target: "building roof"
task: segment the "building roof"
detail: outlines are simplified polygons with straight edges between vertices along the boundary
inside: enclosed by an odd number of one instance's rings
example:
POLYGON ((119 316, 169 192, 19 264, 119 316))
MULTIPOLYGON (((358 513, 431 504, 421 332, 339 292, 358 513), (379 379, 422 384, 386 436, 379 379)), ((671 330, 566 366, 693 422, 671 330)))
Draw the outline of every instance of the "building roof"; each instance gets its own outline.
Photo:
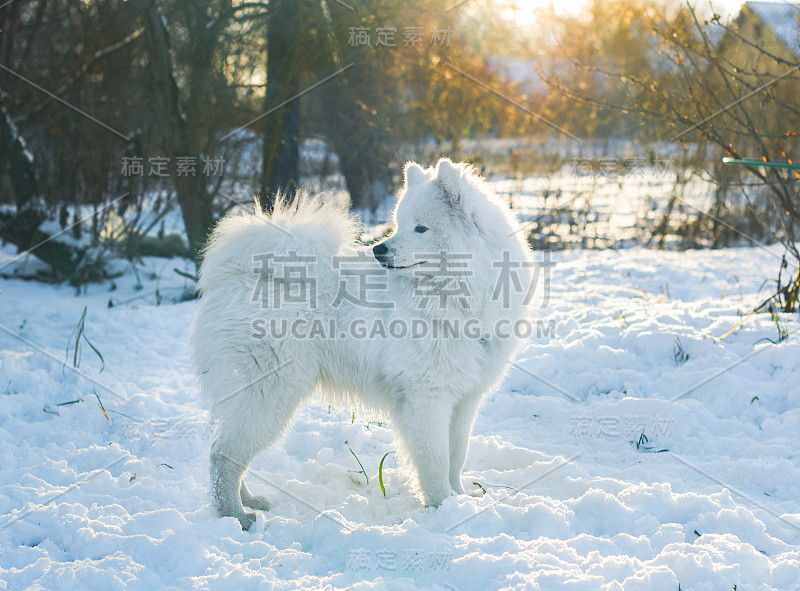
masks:
POLYGON ((793 51, 796 55, 800 56, 800 4, 785 2, 750 1, 745 4, 758 16, 763 23, 772 29, 780 41, 793 51))

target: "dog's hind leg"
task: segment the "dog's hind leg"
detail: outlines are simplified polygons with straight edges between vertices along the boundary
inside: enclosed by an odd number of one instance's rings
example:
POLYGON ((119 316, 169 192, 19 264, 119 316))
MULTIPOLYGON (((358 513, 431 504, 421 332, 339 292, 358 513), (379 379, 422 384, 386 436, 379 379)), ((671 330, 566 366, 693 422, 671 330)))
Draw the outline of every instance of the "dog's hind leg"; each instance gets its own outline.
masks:
POLYGON ((468 448, 470 435, 477 410, 481 399, 477 397, 467 398, 460 401, 454 409, 450 425, 450 435, 449 450, 450 454, 449 473, 449 481, 454 491, 459 494, 463 494, 464 492, 461 480, 461 474, 465 461, 468 448))
POLYGON ((256 519, 255 513, 245 512, 240 494, 240 490, 243 485, 242 478, 251 460, 257 451, 252 445, 246 447, 241 440, 236 440, 236 429, 227 424, 223 423, 212 445, 210 457, 210 470, 212 502, 220 516, 229 516, 236 517, 240 522, 243 529, 248 529, 256 519))
POLYGON ((241 390, 227 403, 232 406, 221 409, 222 422, 211 448, 210 458, 212 498, 215 507, 220 515, 237 517, 245 530, 255 521, 255 514, 245 511, 244 506, 260 510, 267 510, 271 504, 266 498, 252 495, 243 481, 243 475, 254 456, 274 443, 279 437, 304 399, 313 392, 313 381, 304 375, 302 380, 272 380, 270 384, 241 390))

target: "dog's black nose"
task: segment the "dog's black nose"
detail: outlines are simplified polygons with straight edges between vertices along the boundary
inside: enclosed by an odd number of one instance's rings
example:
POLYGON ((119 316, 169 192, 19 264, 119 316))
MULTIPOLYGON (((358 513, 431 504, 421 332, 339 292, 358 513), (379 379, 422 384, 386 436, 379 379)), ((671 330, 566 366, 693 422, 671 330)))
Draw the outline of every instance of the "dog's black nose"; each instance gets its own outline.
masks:
POLYGON ((378 244, 373 247, 373 252, 376 257, 378 256, 382 256, 386 255, 388 251, 388 247, 385 244, 381 243, 382 244, 378 244))

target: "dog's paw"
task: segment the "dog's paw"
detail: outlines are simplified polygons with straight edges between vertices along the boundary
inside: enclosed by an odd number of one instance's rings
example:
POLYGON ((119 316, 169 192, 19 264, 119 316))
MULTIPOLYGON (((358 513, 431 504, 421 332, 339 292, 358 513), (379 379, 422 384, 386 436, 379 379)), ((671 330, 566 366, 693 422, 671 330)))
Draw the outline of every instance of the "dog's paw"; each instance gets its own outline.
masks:
POLYGON ((460 495, 465 493, 464 489, 460 481, 460 480, 456 481, 452 481, 451 484, 453 491, 456 495, 460 495))
POLYGON ((251 513, 246 512, 241 515, 237 517, 242 527, 243 531, 249 530, 252 525, 256 519, 256 513, 251 513))
POLYGON ((429 493, 425 494, 425 500, 424 507, 439 507, 445 499, 456 496, 455 492, 451 490, 446 491, 442 491, 438 493, 429 493))
POLYGON ((262 496, 257 496, 255 495, 243 500, 243 504, 248 507, 258 510, 263 511, 268 511, 271 507, 271 503, 266 497, 262 496))

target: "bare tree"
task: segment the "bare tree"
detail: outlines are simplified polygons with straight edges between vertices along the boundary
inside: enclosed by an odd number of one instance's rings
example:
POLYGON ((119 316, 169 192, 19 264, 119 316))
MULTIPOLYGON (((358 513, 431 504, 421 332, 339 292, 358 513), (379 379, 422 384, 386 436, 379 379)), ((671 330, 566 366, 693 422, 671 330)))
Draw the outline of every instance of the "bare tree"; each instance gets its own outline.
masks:
MULTIPOLYGON (((797 130, 800 126, 800 60, 795 48, 777 47, 753 37, 767 27, 746 28, 750 16, 745 8, 738 19, 728 26, 714 13, 703 19, 689 3, 673 15, 652 7, 640 13, 638 23, 646 22, 651 34, 644 39, 656 50, 649 58, 650 68, 624 69, 618 64, 585 60, 579 55, 569 56, 578 71, 588 74, 588 78, 613 85, 614 92, 595 92, 596 88, 552 77, 549 81, 561 94, 581 103, 636 119, 645 131, 646 138, 691 145, 703 151, 708 146, 716 146, 714 160, 701 171, 718 184, 713 206, 698 219, 698 227, 706 231, 713 247, 726 244, 721 237, 734 227, 734 235, 760 244, 763 239, 781 243, 787 252, 778 274, 776 295, 786 311, 796 310, 800 299, 800 252, 796 241, 800 235, 800 196, 797 189, 797 173, 789 169, 752 165, 745 167, 753 179, 747 180, 719 163, 722 156, 768 162, 790 160, 800 147, 797 130)), ((667 222, 663 218, 658 231, 665 231, 667 222)))

